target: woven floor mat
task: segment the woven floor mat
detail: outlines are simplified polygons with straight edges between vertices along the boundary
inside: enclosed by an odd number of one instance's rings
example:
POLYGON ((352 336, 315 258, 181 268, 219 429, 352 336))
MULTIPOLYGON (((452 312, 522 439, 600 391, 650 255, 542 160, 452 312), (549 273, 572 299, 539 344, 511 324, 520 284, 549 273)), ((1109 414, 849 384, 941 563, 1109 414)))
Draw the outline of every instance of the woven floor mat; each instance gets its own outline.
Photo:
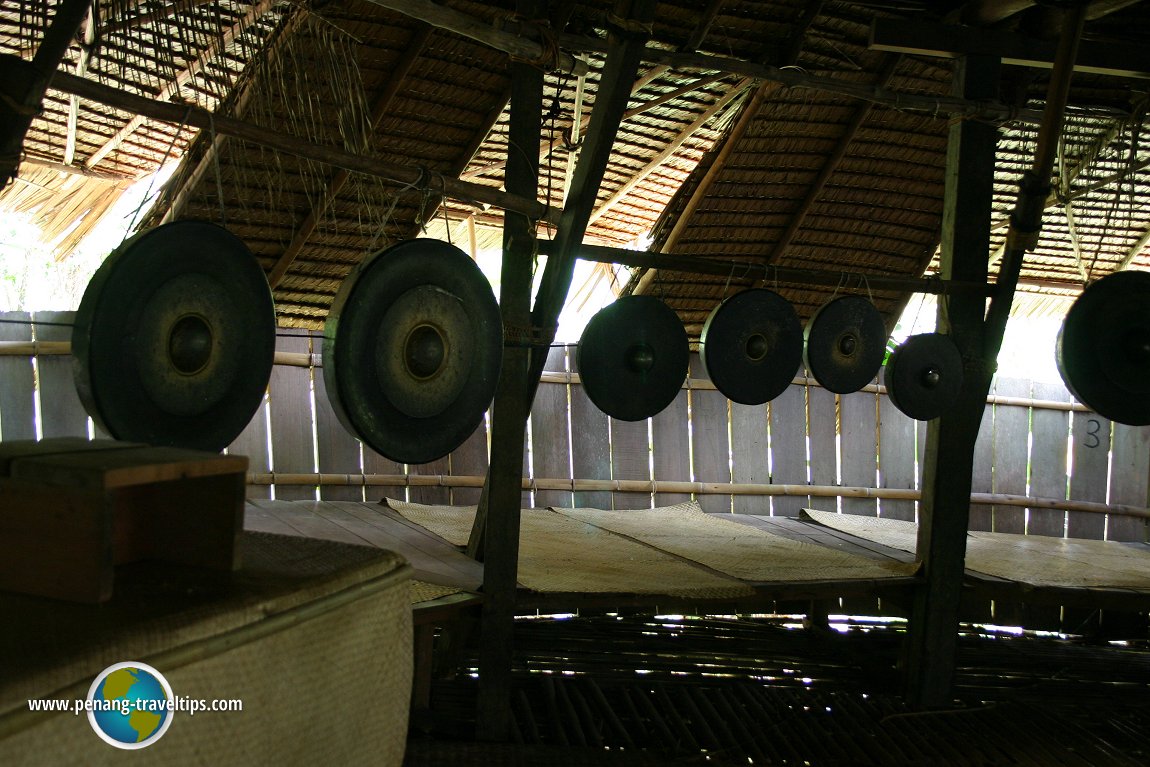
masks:
POLYGON ((673 506, 646 510, 610 511, 595 509, 552 509, 560 514, 628 537, 740 579, 755 582, 790 582, 875 579, 912 575, 916 568, 915 564, 877 560, 811 543, 796 541, 703 512, 697 503, 690 502, 673 506))
MULTIPOLYGON (((1038 586, 1079 588, 1131 589, 1150 592, 1150 553, 1118 542, 1077 539, 1061 539, 1048 536, 1011 534, 975 531, 967 534, 966 568, 970 571, 1038 586)), ((917 527, 913 522, 804 510, 804 515, 820 524, 881 544, 914 552, 917 527)))
POLYGON ((455 594, 463 593, 463 589, 457 587, 440 585, 418 580, 410 580, 410 601, 412 605, 430 601, 455 594))
MULTIPOLYGON (((753 595, 753 589, 737 580, 702 569, 666 553, 605 530, 547 510, 522 510, 518 583, 537 592, 651 594, 704 599, 734 598, 753 595)), ((475 516, 475 507, 430 506, 385 499, 387 505, 402 516, 457 545, 465 545, 475 516)))

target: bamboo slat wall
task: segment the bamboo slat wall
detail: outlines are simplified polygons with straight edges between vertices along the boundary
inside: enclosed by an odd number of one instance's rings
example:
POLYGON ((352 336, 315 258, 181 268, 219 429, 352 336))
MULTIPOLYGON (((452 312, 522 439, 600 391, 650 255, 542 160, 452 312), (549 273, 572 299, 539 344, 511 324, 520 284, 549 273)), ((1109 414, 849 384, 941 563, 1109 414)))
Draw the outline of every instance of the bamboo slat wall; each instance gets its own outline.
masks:
MULTIPOLYGON (((796 516, 802 507, 914 520, 926 429, 895 410, 879 386, 839 397, 813 384, 797 383, 772 402, 755 408, 731 403, 706 382, 697 358, 692 359, 691 380, 669 408, 648 421, 626 423, 609 418, 587 400, 574 369, 574 349, 553 348, 530 419, 524 504, 640 508, 678 503, 694 494, 707 511, 796 516), (807 485, 812 495, 796 495, 807 485)), ((1099 513, 1086 504, 1070 510, 1018 500, 1017 496, 1147 508, 1150 473, 1150 429, 1114 424, 1074 405, 1063 387, 1002 378, 984 414, 973 491, 982 495, 971 511, 971 529, 1118 540, 1146 540, 1146 516, 1099 513)), ((249 455, 253 498, 371 499, 387 494, 425 503, 476 503, 488 456, 487 422, 451 455, 430 464, 403 466, 376 454, 342 429, 328 401, 318 360, 322 340, 317 334, 284 329, 278 341, 279 359, 261 409, 228 451, 249 455)), ((57 436, 101 436, 83 412, 72 385, 70 359, 55 348, 33 356, 31 344, 23 354, 0 354, 0 439, 57 436)), ((68 341, 71 313, 0 313, 0 343, 68 341)))

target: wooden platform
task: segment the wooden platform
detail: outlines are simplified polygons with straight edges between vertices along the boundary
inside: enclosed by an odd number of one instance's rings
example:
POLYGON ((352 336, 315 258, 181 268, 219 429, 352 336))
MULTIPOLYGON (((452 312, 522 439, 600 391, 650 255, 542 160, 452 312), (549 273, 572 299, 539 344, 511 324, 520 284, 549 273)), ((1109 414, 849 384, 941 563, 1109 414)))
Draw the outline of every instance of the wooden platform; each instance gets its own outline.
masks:
MULTIPOLYGON (((471 592, 481 589, 482 565, 463 554, 460 548, 380 503, 249 500, 246 505, 245 528, 252 530, 352 543, 394 550, 408 559, 415 571, 415 579, 471 592)), ((779 579, 742 582, 750 587, 750 596, 686 600, 669 587, 667 594, 641 594, 581 592, 542 593, 520 587, 519 605, 526 609, 572 609, 580 607, 666 607, 687 602, 737 606, 741 609, 761 608, 772 600, 820 600, 841 597, 881 597, 900 603, 916 580, 911 576, 876 579, 847 579, 828 572, 825 579, 810 581, 779 579)), ((1150 610, 1150 589, 1102 589, 1053 584, 1037 587, 1021 580, 968 572, 967 593, 974 599, 1020 600, 1042 604, 1079 605, 1136 611, 1150 610)), ((743 514, 715 516, 788 539, 849 553, 877 561, 911 563, 915 557, 907 552, 802 519, 743 514)), ((692 566, 708 569, 675 554, 663 552, 692 566)))
MULTIPOLYGON (((245 527, 250 530, 339 541, 390 549, 406 557, 414 569, 414 578, 431 583, 455 586, 466 591, 478 591, 482 582, 482 565, 463 554, 459 548, 379 503, 249 500, 246 506, 245 527)), ((890 594, 904 590, 914 583, 912 576, 877 579, 840 579, 829 573, 824 579, 800 581, 777 580, 744 582, 749 588, 746 596, 708 600, 696 598, 686 600, 669 587, 669 594, 641 594, 576 592, 542 593, 520 588, 519 604, 526 609, 569 608, 592 606, 668 606, 677 603, 707 601, 749 608, 761 607, 771 600, 807 600, 852 595, 890 594)), ((827 530, 820 526, 793 519, 727 514, 722 519, 746 524, 793 541, 814 544, 874 560, 901 563, 913 562, 913 557, 827 530)), ((709 569, 673 554, 666 555, 694 567, 709 569)))

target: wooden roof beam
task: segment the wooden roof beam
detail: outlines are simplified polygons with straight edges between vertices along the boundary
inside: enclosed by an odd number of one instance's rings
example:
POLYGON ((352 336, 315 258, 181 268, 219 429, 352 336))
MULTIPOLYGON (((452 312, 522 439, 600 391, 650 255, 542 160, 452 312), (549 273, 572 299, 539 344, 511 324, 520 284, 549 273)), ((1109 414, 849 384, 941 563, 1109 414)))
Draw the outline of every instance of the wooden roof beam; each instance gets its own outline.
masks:
MULTIPOLYGON (((161 101, 168 101, 175 95, 210 63, 216 57, 227 50, 242 33, 271 9, 276 0, 257 0, 243 17, 219 36, 194 60, 177 74, 175 78, 163 86, 155 98, 161 101)), ((142 115, 135 115, 111 138, 95 151, 84 163, 87 168, 92 169, 116 149, 144 123, 145 119, 142 115)))
POLYGON ((467 14, 427 0, 368 0, 373 4, 392 10, 501 50, 518 59, 537 63, 542 67, 576 75, 585 74, 589 71, 587 64, 568 53, 555 50, 553 60, 548 58, 549 48, 533 38, 500 29, 467 14))
MULTIPOLYGON (((91 48, 96 36, 96 23, 94 5, 89 7, 86 17, 82 24, 82 34, 83 44, 80 48, 76 71, 79 76, 86 76, 91 55, 91 48)), ((76 95, 70 95, 63 160, 64 165, 71 166, 74 160, 80 100, 76 95)))
POLYGON ((538 220, 550 220, 548 208, 536 200, 529 200, 488 186, 463 182, 453 177, 368 156, 354 154, 334 147, 316 144, 301 138, 272 132, 239 119, 215 115, 200 107, 162 102, 107 86, 59 71, 52 80, 51 87, 66 93, 75 93, 87 99, 170 123, 182 123, 203 129, 213 127, 218 136, 230 136, 318 162, 372 175, 415 188, 432 190, 452 198, 521 213, 538 220))
POLYGON ((589 218, 588 225, 592 224, 608 212, 628 194, 652 172, 663 164, 678 151, 680 147, 709 122, 712 118, 723 110, 739 95, 752 85, 751 78, 745 78, 735 85, 678 134, 668 145, 641 169, 632 176, 628 181, 592 212, 589 218))
MULTIPOLYGON (((778 263, 783 257, 801 228, 808 214, 821 195, 827 183, 838 168, 858 132, 869 117, 875 105, 870 102, 865 102, 857 107, 831 155, 826 158, 816 177, 808 187, 806 195, 796 211, 791 217, 785 229, 766 258, 767 263, 778 263)), ((890 56, 884 63, 878 75, 877 86, 885 88, 891 80, 901 60, 902 56, 890 56)))
MULTIPOLYGON (((998 55, 1005 64, 1051 69, 1056 58, 1057 41, 1040 40, 1005 30, 983 29, 880 17, 872 23, 869 46, 872 50, 946 58, 954 58, 961 55, 998 55)), ((1073 71, 1139 79, 1150 79, 1150 66, 1143 46, 1117 43, 1082 41, 1073 71)))
POLYGON ((109 20, 100 30, 103 34, 119 32, 160 21, 188 12, 199 6, 207 4, 215 0, 180 0, 150 12, 134 15, 125 14, 116 19, 109 20))
MULTIPOLYGON (((279 285, 286 273, 317 227, 324 214, 350 179, 351 171, 344 168, 337 168, 331 177, 320 198, 313 206, 301 222, 289 244, 268 273, 269 284, 273 289, 279 285)), ((427 41, 434 29, 427 25, 420 25, 392 70, 392 74, 383 90, 376 96, 371 109, 370 122, 373 129, 377 127, 389 110, 402 85, 413 66, 425 49, 427 41)))
MULTIPOLYGON (((676 221, 669 234, 660 245, 659 250, 664 252, 673 251, 695 211, 706 195, 711 185, 723 169, 736 144, 742 138, 751 122, 757 117, 767 96, 779 87, 777 82, 767 80, 760 85, 744 107, 737 121, 723 139, 718 154, 693 191, 685 206, 678 214, 676 221)), ((792 31, 781 64, 793 65, 798 59, 806 32, 813 23, 823 4, 822 0, 808 0, 801 17, 792 31)), ((658 269, 649 267, 634 284, 631 293, 636 295, 646 293, 657 277, 658 269)))
POLYGON ((1150 227, 1148 227, 1140 236, 1133 246, 1127 252, 1117 269, 1119 272, 1130 267, 1135 259, 1150 242, 1150 227))

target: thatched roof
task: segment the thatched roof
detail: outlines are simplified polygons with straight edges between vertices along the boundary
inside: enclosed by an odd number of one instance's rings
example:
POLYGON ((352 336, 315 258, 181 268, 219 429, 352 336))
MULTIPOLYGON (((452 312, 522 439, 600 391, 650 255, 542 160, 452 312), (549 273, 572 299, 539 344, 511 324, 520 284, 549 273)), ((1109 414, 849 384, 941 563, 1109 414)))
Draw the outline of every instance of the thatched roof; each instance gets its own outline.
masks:
MULTIPOLYGON (((839 287, 777 284, 805 318, 836 291, 870 292, 888 317, 896 315, 909 293, 872 289, 862 275, 918 276, 933 269, 942 225, 942 191, 951 109, 923 107, 951 93, 953 59, 878 51, 867 45, 875 18, 956 22, 1041 36, 1054 11, 1032 3, 812 2, 807 0, 660 1, 648 49, 606 172, 586 242, 619 247, 650 246, 677 254, 844 272, 839 287), (796 87, 754 75, 757 70, 672 57, 686 52, 774 67, 810 82, 828 81, 885 98, 866 100, 816 87, 796 87)), ((84 43, 72 46, 65 70, 165 101, 187 102, 283 134, 420 169, 419 181, 437 173, 499 188, 507 152, 508 54, 364 0, 313 3, 101 0, 84 43)), ((442 198, 422 183, 400 184, 263 148, 257 143, 144 119, 78 98, 77 119, 69 118, 71 97, 52 89, 23 146, 28 157, 127 178, 150 172, 168 156, 187 153, 148 223, 186 216, 224 222, 250 246, 271 277, 282 323, 319 328, 342 278, 366 253, 434 225, 480 244, 498 242, 500 209, 442 198)), ((1080 72, 1074 79, 1059 171, 1064 183, 1052 199, 1041 244, 1023 271, 1023 289, 1065 293, 1117 268, 1150 267, 1150 173, 1141 139, 1148 118, 1145 78, 1080 72)), ((586 77, 554 71, 546 75, 544 128, 539 145, 516 149, 540 156, 540 200, 560 210, 570 167, 598 88, 611 3, 587 0, 553 5, 554 41, 588 61, 586 77)), ((996 175, 995 224, 1003 223, 1013 203, 1019 175, 1031 160, 1049 70, 1009 66, 1004 69, 996 175)), ((711 278, 661 268, 635 277, 629 289, 663 296, 694 333, 717 301, 749 281, 737 270, 711 278)), ((1150 2, 1092 3, 1085 39, 1117 48, 1150 40, 1150 2)), ((0 10, 0 51, 28 56, 42 35, 50 2, 23 0, 0 10)), ((487 24, 507 26, 511 4, 452 1, 447 5, 487 24)), ((541 237, 553 236, 552 226, 539 224, 541 237)))

